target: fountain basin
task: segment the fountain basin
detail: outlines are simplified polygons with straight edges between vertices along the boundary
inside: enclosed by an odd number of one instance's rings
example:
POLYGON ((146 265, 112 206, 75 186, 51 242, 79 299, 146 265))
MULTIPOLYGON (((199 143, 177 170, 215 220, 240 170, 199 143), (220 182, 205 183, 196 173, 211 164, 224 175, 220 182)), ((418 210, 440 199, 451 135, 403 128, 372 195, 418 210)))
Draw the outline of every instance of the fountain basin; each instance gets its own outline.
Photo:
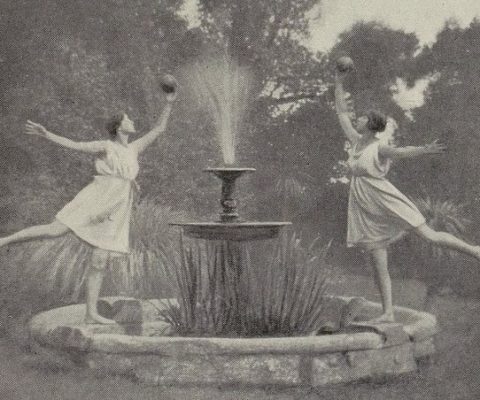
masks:
MULTIPOLYGON (((157 311, 167 306, 168 301, 154 300, 146 301, 116 298, 101 301, 109 307, 99 305, 99 309, 106 317, 112 317, 108 312, 114 312, 118 325, 85 325, 83 321, 85 310, 84 305, 74 305, 46 311, 34 317, 30 324, 32 346, 40 353, 54 354, 78 365, 108 373, 124 375, 144 383, 153 385, 222 384, 296 386, 303 385, 322 386, 330 384, 393 376, 414 371, 418 368, 417 362, 433 354, 435 350, 433 340, 438 328, 434 315, 402 307, 394 308, 399 324, 353 325, 354 329, 328 335, 293 337, 247 338, 179 337, 171 336, 170 326, 159 319, 157 311)), ((352 299, 343 297, 329 297, 326 318, 331 319, 340 315, 352 299)), ((365 316, 378 314, 381 310, 381 305, 364 300, 362 304, 362 311, 365 316)))
POLYGON ((218 221, 198 222, 178 222, 170 223, 171 226, 178 226, 182 228, 185 235, 192 238, 212 240, 245 241, 251 241, 274 238, 278 236, 280 229, 291 224, 291 222, 251 221, 245 221, 238 216, 237 209, 237 202, 234 195, 236 182, 243 174, 255 172, 255 168, 241 167, 230 167, 205 168, 205 171, 213 174, 220 179, 222 183, 220 204, 221 203, 223 210, 220 214, 218 221))
POLYGON ((276 238, 278 236, 280 229, 291 224, 291 222, 255 222, 249 221, 247 222, 183 222, 173 223, 169 225, 182 227, 185 235, 194 238, 213 240, 248 241, 276 238))
POLYGON ((205 172, 209 172, 213 173, 223 180, 224 175, 229 179, 236 179, 245 173, 255 172, 256 170, 255 168, 247 167, 230 167, 209 167, 204 169, 205 172))

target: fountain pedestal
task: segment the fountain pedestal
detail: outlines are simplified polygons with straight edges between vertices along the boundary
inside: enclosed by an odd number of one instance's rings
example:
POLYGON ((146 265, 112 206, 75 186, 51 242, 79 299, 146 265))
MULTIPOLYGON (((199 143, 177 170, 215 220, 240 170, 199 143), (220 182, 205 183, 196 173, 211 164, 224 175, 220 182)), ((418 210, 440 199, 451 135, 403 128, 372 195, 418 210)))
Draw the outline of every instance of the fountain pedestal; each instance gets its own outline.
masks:
POLYGON ((220 222, 233 222, 238 220, 239 216, 237 212, 237 202, 234 196, 236 180, 245 173, 255 172, 255 168, 208 168, 204 171, 211 172, 222 180, 221 197, 220 202, 223 208, 220 218, 220 222))
POLYGON ((237 201, 234 196, 236 180, 244 174, 254 172, 255 168, 247 168, 226 167, 222 168, 208 168, 204 171, 212 173, 222 180, 222 185, 221 198, 220 202, 223 208, 218 221, 202 222, 179 222, 171 223, 171 225, 182 227, 186 236, 199 239, 214 240, 247 241, 269 239, 277 237, 281 228, 292 224, 289 222, 274 222, 268 221, 264 222, 248 221, 243 221, 239 216, 237 210, 237 201))

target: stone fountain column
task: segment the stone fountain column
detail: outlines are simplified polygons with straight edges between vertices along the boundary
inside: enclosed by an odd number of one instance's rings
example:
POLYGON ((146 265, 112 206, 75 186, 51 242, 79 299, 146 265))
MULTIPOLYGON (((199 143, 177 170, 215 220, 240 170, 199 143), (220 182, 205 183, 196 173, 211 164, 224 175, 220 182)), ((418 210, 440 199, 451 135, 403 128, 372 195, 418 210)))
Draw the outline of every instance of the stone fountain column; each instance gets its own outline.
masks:
MULTIPOLYGON (((226 168, 209 168, 205 170, 220 178, 222 182, 221 197, 220 201, 222 208, 218 221, 202 222, 176 222, 171 225, 180 226, 187 237, 213 241, 215 256, 214 265, 208 276, 209 285, 214 285, 216 295, 208 299, 206 306, 210 308, 213 312, 223 316, 227 316, 229 326, 234 328, 235 333, 241 334, 244 327, 244 306, 247 302, 248 289, 245 285, 247 280, 244 275, 247 258, 247 252, 246 243, 258 240, 269 239, 277 237, 281 228, 291 224, 290 222, 267 222, 245 221, 240 218, 237 209, 237 201, 235 197, 235 186, 237 179, 246 173, 255 172, 254 168, 240 168, 228 167, 226 168)), ((197 271, 195 281, 198 282, 198 276, 202 276, 205 271, 197 271)))

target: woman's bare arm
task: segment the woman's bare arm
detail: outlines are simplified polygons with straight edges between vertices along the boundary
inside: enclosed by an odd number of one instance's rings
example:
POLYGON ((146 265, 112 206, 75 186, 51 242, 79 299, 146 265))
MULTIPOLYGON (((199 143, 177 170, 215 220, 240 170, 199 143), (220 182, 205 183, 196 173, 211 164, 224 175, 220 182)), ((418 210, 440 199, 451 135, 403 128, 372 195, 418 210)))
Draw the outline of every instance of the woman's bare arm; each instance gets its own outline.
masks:
POLYGON ((140 138, 134 141, 131 145, 135 148, 138 153, 142 152, 160 136, 166 129, 168 120, 171 112, 172 106, 172 102, 168 102, 162 112, 153 129, 146 134, 140 138))
POLYGON ((447 147, 435 141, 431 143, 423 146, 414 146, 396 147, 386 144, 379 144, 379 155, 385 158, 396 159, 409 158, 413 158, 429 154, 440 154, 445 152, 446 148, 447 147))
POLYGON ((67 138, 60 136, 49 131, 41 125, 28 120, 26 126, 25 133, 29 135, 35 135, 43 137, 63 147, 84 152, 91 153, 99 153, 105 151, 105 145, 103 141, 77 142, 67 138))
POLYGON ((348 106, 346 100, 346 94, 343 87, 343 82, 345 78, 346 74, 342 74, 337 71, 335 77, 335 105, 340 124, 348 140, 353 143, 354 142, 361 138, 361 136, 355 129, 352 124, 349 113, 348 106))

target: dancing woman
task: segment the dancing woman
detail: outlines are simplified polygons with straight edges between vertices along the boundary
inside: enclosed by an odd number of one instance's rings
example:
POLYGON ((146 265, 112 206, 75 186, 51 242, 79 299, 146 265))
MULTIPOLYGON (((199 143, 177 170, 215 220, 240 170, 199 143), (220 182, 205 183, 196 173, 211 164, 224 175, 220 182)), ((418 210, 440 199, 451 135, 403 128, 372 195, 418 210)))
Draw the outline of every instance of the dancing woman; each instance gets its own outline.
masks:
POLYGON ((49 224, 29 227, 11 235, 0 239, 0 247, 16 242, 42 238, 53 238, 72 232, 79 238, 93 246, 92 258, 86 281, 86 323, 112 324, 116 322, 98 315, 97 302, 107 263, 110 258, 129 252, 129 231, 134 192, 136 184, 135 179, 139 171, 138 156, 165 131, 176 92, 166 94, 167 103, 154 128, 142 137, 129 143, 130 136, 136 133, 134 125, 126 113, 112 117, 106 126, 111 140, 77 142, 52 133, 41 125, 30 121, 26 125, 26 134, 40 136, 69 149, 97 155, 95 166, 98 174, 91 183, 78 193, 76 197, 57 214, 55 220, 49 224))
POLYGON ((418 157, 431 154, 442 154, 446 148, 436 142, 422 146, 394 147, 377 139, 376 134, 385 130, 387 120, 384 115, 376 111, 371 111, 366 115, 357 119, 356 128, 354 128, 350 119, 343 83, 348 71, 342 72, 337 69, 335 79, 335 104, 340 124, 351 145, 351 152, 348 163, 352 175, 351 179, 348 210, 347 246, 363 248, 368 263, 374 266, 376 284, 381 294, 383 309, 383 314, 371 322, 394 322, 394 316, 392 300, 391 281, 388 270, 387 250, 389 245, 403 236, 407 231, 412 230, 423 239, 430 241, 437 245, 448 247, 480 259, 480 246, 473 246, 446 232, 436 232, 427 225, 425 219, 413 203, 387 180, 386 176, 389 170, 392 160, 418 157))

